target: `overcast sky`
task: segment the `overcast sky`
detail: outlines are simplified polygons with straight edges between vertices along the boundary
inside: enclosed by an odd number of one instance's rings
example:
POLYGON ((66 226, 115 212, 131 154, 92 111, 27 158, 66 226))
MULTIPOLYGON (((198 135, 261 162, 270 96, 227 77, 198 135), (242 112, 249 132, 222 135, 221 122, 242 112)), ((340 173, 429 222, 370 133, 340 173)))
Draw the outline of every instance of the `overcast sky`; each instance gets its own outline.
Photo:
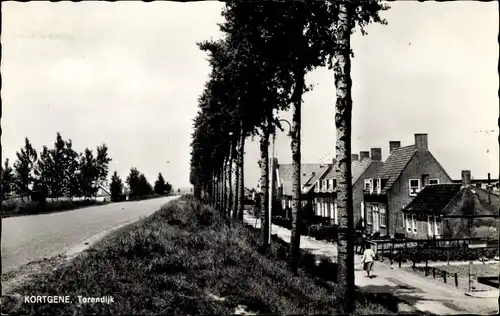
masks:
MULTIPOLYGON (((210 70, 204 53, 198 50, 195 42, 221 36, 216 23, 220 21, 221 2, 174 3, 162 2, 91 2, 69 3, 32 2, 26 3, 6 2, 2 4, 3 13, 1 70, 3 82, 2 157, 13 159, 27 136, 39 151, 43 145, 53 146, 57 132, 72 140, 79 151, 106 143, 113 161, 110 168, 125 178, 133 165, 153 182, 160 171, 176 187, 189 186, 189 164, 192 121, 197 111, 197 101, 210 70)), ((368 27, 369 36, 352 35, 352 44, 355 54, 352 67, 353 91, 353 153, 382 146, 384 160, 387 156, 389 140, 400 140, 403 146, 413 144, 413 133, 429 133, 429 149, 453 178, 460 178, 460 169, 470 169, 474 178, 485 178, 489 171, 495 179, 499 171, 498 128, 496 124, 499 115, 498 86, 498 10, 496 2, 483 3, 474 1, 436 3, 402 2, 391 3, 392 9, 382 14, 388 21, 388 26, 372 25, 368 27)), ((317 86, 303 98, 302 162, 330 161, 334 155, 335 130, 333 121, 335 94, 332 71, 319 69, 307 75, 307 82, 317 86)), ((253 187, 257 183, 259 150, 256 141, 247 144, 245 168, 246 186, 253 187)), ((289 139, 279 132, 276 143, 276 154, 280 162, 291 163, 289 139)), ((283 118, 291 118, 290 113, 282 113, 283 118)))

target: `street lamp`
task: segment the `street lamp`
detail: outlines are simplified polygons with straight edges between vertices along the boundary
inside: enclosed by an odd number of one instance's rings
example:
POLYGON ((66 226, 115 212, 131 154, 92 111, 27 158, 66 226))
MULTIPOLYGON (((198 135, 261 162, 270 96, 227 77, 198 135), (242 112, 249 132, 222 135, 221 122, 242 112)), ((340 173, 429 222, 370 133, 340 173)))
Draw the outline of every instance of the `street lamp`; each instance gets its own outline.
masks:
MULTIPOLYGON (((275 152, 275 146, 276 130, 273 131, 272 140, 272 152, 271 169, 270 184, 268 209, 269 223, 268 232, 269 232, 268 236, 268 240, 269 244, 271 242, 272 216, 273 203, 274 193, 274 184, 275 168, 274 164, 275 152)), ((284 119, 279 119, 278 122, 283 122, 287 123, 289 127, 289 131, 287 134, 288 138, 292 136, 292 128, 290 122, 284 119)), ((280 129, 283 131, 282 127, 280 129)))

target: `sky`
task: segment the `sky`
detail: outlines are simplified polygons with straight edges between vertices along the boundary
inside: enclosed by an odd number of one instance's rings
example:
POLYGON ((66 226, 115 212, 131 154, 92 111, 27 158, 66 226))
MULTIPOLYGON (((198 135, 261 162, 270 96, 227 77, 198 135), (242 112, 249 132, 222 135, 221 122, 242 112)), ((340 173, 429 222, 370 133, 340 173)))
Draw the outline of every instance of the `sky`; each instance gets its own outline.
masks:
MULTIPOLYGON (((223 21, 220 15, 223 4, 216 2, 126 2, 27 2, 4 2, 2 24, 2 159, 15 159, 15 154, 23 145, 27 136, 38 151, 45 145, 52 147, 58 131, 66 139, 72 139, 77 151, 107 143, 111 158, 110 173, 116 171, 125 179, 131 167, 137 167, 152 183, 160 171, 176 188, 189 186, 190 145, 193 120, 197 112, 197 101, 210 72, 206 54, 197 49, 196 42, 221 37, 216 23, 223 21)), ((429 149, 452 177, 459 179, 461 170, 468 169, 474 178, 485 178, 489 171, 495 179, 499 172, 498 125, 499 110, 498 89, 498 2, 423 2, 402 1, 390 3, 391 9, 382 14, 389 25, 368 25, 366 37, 357 32, 351 37, 355 56, 352 61, 353 109, 352 153, 381 146, 384 161, 388 155, 389 141, 400 140, 403 146, 414 144, 414 133, 428 133, 429 149)), ((316 86, 303 97, 302 158, 303 163, 331 161, 335 154, 335 137, 334 116, 335 90, 332 70, 319 68, 306 75, 306 83, 316 86)), ((245 178, 247 187, 256 187, 260 174, 257 163, 260 155, 257 139, 246 143, 245 178)), ((291 163, 290 139, 281 131, 276 136, 275 154, 280 163, 291 163)), ((281 117, 291 120, 291 113, 280 113, 281 117)))

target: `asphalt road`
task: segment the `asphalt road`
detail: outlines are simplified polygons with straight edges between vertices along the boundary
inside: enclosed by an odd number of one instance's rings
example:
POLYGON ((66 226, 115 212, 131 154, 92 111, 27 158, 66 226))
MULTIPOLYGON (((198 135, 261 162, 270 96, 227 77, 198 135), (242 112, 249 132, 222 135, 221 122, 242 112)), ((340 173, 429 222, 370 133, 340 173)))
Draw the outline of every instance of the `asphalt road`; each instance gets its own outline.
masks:
POLYGON ((176 197, 160 198, 134 202, 111 203, 106 205, 88 207, 70 211, 47 214, 15 217, 3 219, 2 224, 1 248, 2 252, 2 273, 8 272, 30 262, 52 257, 70 251, 89 238, 101 237, 109 230, 125 224, 134 222, 155 212, 162 206, 176 197))

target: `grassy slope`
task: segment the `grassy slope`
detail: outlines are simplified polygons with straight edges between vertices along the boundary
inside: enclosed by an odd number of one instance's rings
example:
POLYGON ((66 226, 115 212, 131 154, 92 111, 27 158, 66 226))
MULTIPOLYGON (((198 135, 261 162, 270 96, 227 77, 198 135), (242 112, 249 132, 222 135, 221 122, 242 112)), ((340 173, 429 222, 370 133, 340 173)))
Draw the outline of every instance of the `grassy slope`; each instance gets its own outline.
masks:
MULTIPOLYGON (((289 272, 286 262, 263 256, 256 249, 256 235, 242 224, 225 222, 217 213, 192 201, 187 196, 169 204, 159 211, 141 222, 123 228, 109 236, 67 265, 51 273, 40 276, 37 280, 22 286, 16 292, 22 295, 69 295, 73 297, 73 304, 22 304, 18 312, 22 314, 71 314, 75 313, 120 314, 232 314, 238 304, 246 305, 250 311, 268 314, 334 314, 337 300, 335 296, 335 285, 314 279, 301 271, 298 277, 289 272), (90 296, 112 295, 115 300, 114 304, 92 304, 78 305, 77 295, 90 296), (211 299, 209 293, 226 299, 222 300, 211 299)), ((358 314, 391 313, 386 308, 361 298, 358 307, 358 314)), ((269 257, 276 257, 277 246, 276 242, 269 257)))

